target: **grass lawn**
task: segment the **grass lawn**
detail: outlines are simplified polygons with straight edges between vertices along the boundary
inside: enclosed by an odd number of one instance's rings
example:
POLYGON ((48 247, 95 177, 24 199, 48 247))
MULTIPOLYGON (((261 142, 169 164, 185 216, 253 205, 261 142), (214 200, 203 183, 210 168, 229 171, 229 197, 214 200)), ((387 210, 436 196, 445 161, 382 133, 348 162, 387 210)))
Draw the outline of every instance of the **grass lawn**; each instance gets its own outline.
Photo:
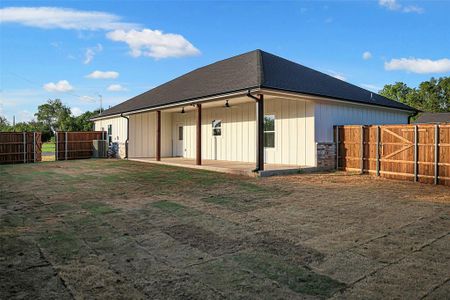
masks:
POLYGON ((42 146, 42 152, 55 152, 55 143, 51 143, 49 142, 47 143, 43 143, 42 146))
POLYGON ((370 298, 445 299, 450 293, 450 191, 448 187, 418 184, 343 173, 297 175, 277 178, 251 178, 128 161, 110 160, 81 160, 18 165, 0 165, 0 299, 22 298, 45 299, 101 298, 118 299, 279 299, 370 298))

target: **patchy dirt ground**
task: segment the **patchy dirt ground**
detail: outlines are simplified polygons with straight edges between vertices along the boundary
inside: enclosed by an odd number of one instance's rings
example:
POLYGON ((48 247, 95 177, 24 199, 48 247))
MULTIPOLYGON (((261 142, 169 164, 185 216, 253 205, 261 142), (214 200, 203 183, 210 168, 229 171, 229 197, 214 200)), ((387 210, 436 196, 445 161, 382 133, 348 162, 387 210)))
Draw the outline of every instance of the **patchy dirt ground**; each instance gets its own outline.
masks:
POLYGON ((443 299, 450 295, 450 189, 446 187, 400 182, 343 173, 299 175, 286 177, 258 179, 134 162, 107 160, 86 160, 9 166, 0 166, 0 299, 23 298, 105 298, 198 299, 235 298, 280 299, 367 298, 443 299))

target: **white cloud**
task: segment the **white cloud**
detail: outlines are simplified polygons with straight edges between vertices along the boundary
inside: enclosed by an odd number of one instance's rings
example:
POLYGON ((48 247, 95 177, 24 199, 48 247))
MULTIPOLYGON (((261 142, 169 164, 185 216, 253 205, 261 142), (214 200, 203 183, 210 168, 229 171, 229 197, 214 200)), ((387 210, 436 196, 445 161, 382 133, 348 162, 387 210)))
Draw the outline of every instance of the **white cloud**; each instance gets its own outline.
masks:
POLYGON ((124 91, 128 90, 126 88, 119 84, 112 84, 107 87, 108 92, 109 91, 116 92, 124 91))
POLYGON ((376 92, 380 91, 382 88, 382 87, 372 84, 361 84, 361 88, 362 87, 366 89, 371 91, 376 92))
POLYGON ((96 100, 95 98, 88 96, 82 96, 78 98, 80 99, 79 100, 83 102, 90 103, 95 102, 96 100))
POLYGON ((34 119, 34 114, 27 110, 22 110, 17 113, 16 122, 28 122, 34 119))
POLYGON ((366 51, 362 54, 362 58, 365 60, 368 60, 372 58, 372 56, 371 52, 367 51, 366 51))
POLYGON ((450 72, 450 59, 446 58, 435 60, 427 59, 405 58, 401 58, 399 59, 392 59, 388 62, 385 62, 384 66, 385 70, 391 71, 396 70, 402 70, 410 72, 422 74, 431 73, 443 73, 450 72))
POLYGON ((53 7, 8 7, 0 9, 0 23, 18 23, 27 26, 48 29, 53 29, 92 30, 106 30, 127 29, 139 27, 138 25, 130 23, 120 22, 121 18, 118 16, 113 14, 96 11, 83 11, 72 9, 53 7))
POLYGON ((381 6, 393 11, 400 11, 406 13, 419 13, 419 14, 424 12, 424 9, 418 6, 412 5, 408 6, 404 6, 399 3, 395 0, 379 0, 378 2, 380 6, 381 6))
POLYGON ((424 12, 424 9, 420 7, 412 5, 413 6, 408 6, 404 7, 402 11, 406 13, 416 13, 420 14, 424 12))
POLYGON ((43 87, 46 91, 53 92, 65 92, 72 91, 73 89, 73 88, 67 80, 61 80, 56 83, 50 82, 44 85, 43 87))
POLYGON ((119 75, 119 73, 114 71, 99 71, 97 70, 87 75, 86 78, 95 79, 114 79, 118 77, 119 75))
POLYGON ((345 81, 347 80, 345 79, 347 79, 343 73, 337 72, 332 70, 328 70, 327 73, 331 76, 340 80, 345 81))
POLYGON ((103 48, 101 44, 97 44, 96 46, 92 47, 86 49, 85 54, 85 58, 83 62, 85 64, 90 64, 94 58, 95 55, 103 50, 103 48))
MULTIPOLYGON (((96 11, 83 11, 71 9, 54 7, 9 7, 0 9, 0 23, 16 23, 28 26, 46 29, 54 29, 79 30, 97 30, 103 30, 108 31, 107 36, 110 40, 127 43, 131 50, 132 57, 147 56, 152 57, 157 59, 171 57, 180 57, 200 54, 200 51, 196 48, 180 34, 164 33, 160 30, 142 29, 141 25, 132 23, 122 22, 120 17, 116 15, 108 13, 96 11)), ((92 50, 86 50, 85 64, 89 63, 95 54, 92 50)))
POLYGON ((72 107, 71 109, 72 115, 76 117, 81 115, 85 112, 83 110, 77 107, 72 107))
POLYGON ((195 47, 180 34, 164 33, 162 31, 149 29, 137 30, 132 29, 128 31, 122 30, 115 30, 107 33, 107 36, 110 40, 123 42, 127 43, 131 50, 130 54, 134 57, 145 56, 149 56, 157 59, 161 58, 189 56, 200 54, 200 51, 195 47))
POLYGON ((396 2, 396 0, 379 0, 379 5, 388 8, 390 10, 397 10, 401 8, 401 5, 396 2))

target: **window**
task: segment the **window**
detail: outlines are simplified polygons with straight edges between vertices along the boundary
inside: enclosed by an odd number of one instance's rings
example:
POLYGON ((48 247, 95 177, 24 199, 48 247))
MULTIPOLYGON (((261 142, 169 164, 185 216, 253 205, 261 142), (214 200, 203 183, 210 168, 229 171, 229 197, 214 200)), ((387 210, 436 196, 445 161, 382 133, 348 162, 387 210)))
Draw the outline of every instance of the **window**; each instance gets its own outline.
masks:
POLYGON ((183 126, 179 126, 178 129, 178 140, 181 141, 183 140, 183 126))
POLYGON ((213 120, 212 123, 212 130, 213 136, 221 136, 221 120, 213 120))
POLYGON ((275 116, 273 115, 265 115, 264 118, 264 147, 267 148, 274 148, 275 146, 275 116))
POLYGON ((110 146, 112 143, 112 126, 110 123, 108 126, 108 142, 110 146))

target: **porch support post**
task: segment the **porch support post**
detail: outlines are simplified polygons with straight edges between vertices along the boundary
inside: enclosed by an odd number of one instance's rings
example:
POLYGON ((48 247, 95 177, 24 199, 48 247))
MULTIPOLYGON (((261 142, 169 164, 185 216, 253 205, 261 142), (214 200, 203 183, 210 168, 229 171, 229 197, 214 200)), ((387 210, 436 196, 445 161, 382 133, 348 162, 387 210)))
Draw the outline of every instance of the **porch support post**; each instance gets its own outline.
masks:
POLYGON ((255 171, 263 171, 264 169, 264 95, 260 94, 257 101, 256 102, 256 117, 257 129, 256 150, 256 167, 255 171))
POLYGON ((202 161, 201 156, 202 158, 201 151, 201 132, 202 112, 202 108, 201 104, 197 104, 197 115, 196 134, 196 165, 201 165, 202 163, 202 161))
POLYGON ((161 160, 161 112, 159 109, 156 113, 157 118, 156 119, 157 122, 156 127, 156 160, 159 161, 161 160))

